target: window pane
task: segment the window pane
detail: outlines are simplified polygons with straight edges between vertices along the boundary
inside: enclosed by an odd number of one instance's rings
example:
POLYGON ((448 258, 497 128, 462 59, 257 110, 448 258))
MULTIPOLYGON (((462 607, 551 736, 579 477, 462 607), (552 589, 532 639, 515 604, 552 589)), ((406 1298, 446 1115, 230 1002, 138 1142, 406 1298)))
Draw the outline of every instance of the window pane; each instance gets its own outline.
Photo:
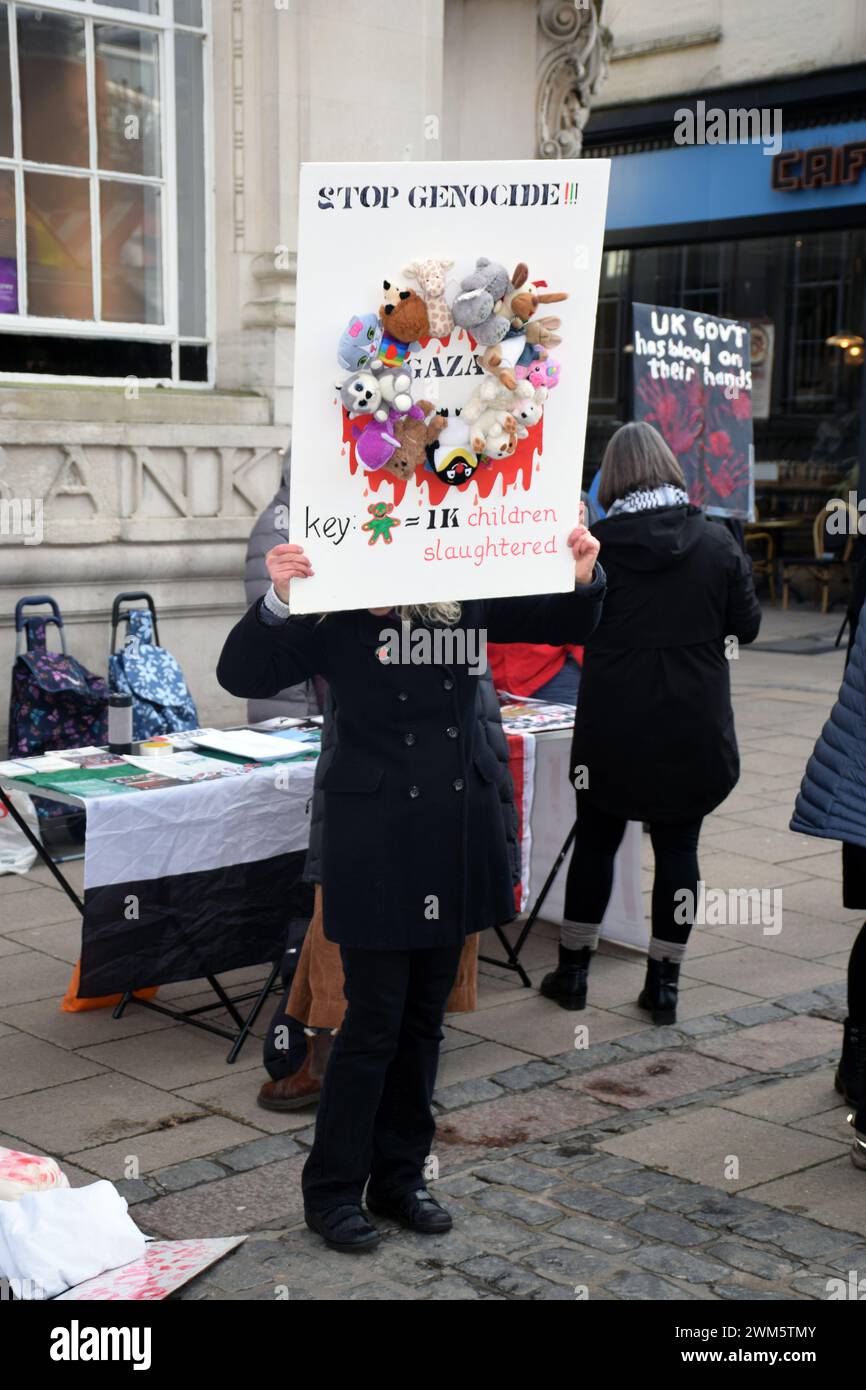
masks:
POLYGON ((30 314, 88 319, 93 317, 92 294, 90 208, 88 179, 46 174, 28 173, 25 177, 28 306, 30 314))
POLYGON ((0 7, 0 155, 11 156, 13 152, 10 64, 7 6, 4 2, 0 7))
POLYGON ((18 313, 17 261, 14 176, 11 170, 0 171, 0 313, 18 313))
POLYGON ((89 162, 84 22, 80 20, 40 11, 18 9, 18 35, 23 154, 25 159, 61 165, 87 166, 89 162))
POLYGON ((159 10, 159 0, 106 0, 106 2, 115 8, 135 11, 146 14, 157 14, 159 10))
POLYGON ((195 35, 178 32, 175 39, 177 136, 176 141, 178 227, 179 332, 188 336, 204 336, 206 328, 205 300, 206 288, 205 255, 205 168, 203 119, 204 101, 202 40, 195 35))
POLYGON ((96 67, 96 94, 99 168, 121 172, 159 176, 160 171, 159 57, 157 36, 131 27, 97 24, 94 28, 96 67))
POLYGON ((201 0, 175 0, 174 9, 175 23, 202 27, 202 13, 201 0))
POLYGON ((102 316, 106 321, 163 323, 161 258, 162 250, 160 192, 151 186, 114 181, 100 181, 100 205, 102 249, 102 316))

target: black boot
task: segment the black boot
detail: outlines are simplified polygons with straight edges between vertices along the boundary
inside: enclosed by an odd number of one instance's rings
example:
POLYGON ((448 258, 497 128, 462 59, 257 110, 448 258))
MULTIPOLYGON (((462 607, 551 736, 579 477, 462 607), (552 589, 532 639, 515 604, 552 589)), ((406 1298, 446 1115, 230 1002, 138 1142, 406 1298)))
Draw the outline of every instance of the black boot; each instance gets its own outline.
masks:
POLYGON ((569 1010, 581 1010, 585 1008, 587 996, 587 981, 592 952, 589 947, 573 950, 560 945, 559 950, 559 962, 556 970, 546 975, 542 981, 540 991, 544 996, 555 1001, 563 1008, 569 1010))
POLYGON ((845 1019, 842 1054, 835 1077, 835 1089, 843 1095, 847 1103, 853 1106, 866 1106, 866 1028, 851 1023, 850 1019, 845 1019))
POLYGON ((672 1024, 676 1022, 676 1013, 680 964, 665 958, 662 962, 649 957, 647 964, 647 973, 644 987, 638 999, 638 1006, 651 1012, 654 1024, 659 1025, 672 1024))

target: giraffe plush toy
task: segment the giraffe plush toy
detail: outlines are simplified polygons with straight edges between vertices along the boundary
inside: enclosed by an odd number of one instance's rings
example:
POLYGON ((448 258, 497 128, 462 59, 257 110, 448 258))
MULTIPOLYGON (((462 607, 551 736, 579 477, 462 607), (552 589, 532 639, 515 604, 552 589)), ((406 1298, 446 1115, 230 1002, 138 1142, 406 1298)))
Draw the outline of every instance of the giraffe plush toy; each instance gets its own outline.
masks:
POLYGON ((426 304, 431 336, 442 340, 452 333, 455 324, 445 298, 445 272, 455 263, 451 260, 430 259, 420 262, 414 262, 405 268, 404 274, 417 279, 426 304))

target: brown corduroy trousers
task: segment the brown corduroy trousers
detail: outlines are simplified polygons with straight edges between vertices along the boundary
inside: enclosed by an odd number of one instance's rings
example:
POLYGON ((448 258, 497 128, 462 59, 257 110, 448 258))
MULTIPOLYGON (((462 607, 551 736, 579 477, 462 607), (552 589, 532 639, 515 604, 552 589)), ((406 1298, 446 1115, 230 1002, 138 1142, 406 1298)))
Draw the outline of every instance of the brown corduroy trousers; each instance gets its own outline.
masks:
MULTIPOLYGON (((343 972, 339 946, 325 937, 323 929, 322 896, 320 885, 316 885, 314 911, 303 945, 286 1010, 287 1014, 306 1027, 336 1029, 341 1025, 346 1006, 343 990, 343 972)), ((456 979, 445 1012, 471 1012, 477 1007, 477 968, 479 933, 473 933, 465 939, 456 979)))

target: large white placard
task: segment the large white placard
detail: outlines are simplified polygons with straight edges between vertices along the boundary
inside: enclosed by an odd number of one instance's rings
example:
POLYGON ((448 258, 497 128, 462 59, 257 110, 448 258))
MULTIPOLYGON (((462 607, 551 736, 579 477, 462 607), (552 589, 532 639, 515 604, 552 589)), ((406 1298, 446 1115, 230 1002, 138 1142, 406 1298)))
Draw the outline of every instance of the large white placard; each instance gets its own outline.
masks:
POLYGON ((291 584, 291 608, 298 613, 567 590, 573 582, 573 562, 564 542, 577 517, 609 170, 607 160, 306 165, 301 170, 290 535, 310 556, 315 576, 291 584), (412 326, 413 294, 425 301, 430 332, 407 344, 398 338, 412 326), (380 418, 346 409, 355 388, 359 407, 379 408, 380 418), (498 370, 481 359, 491 345, 502 354, 498 370), (506 338, 490 344, 501 318, 509 325, 506 338))

